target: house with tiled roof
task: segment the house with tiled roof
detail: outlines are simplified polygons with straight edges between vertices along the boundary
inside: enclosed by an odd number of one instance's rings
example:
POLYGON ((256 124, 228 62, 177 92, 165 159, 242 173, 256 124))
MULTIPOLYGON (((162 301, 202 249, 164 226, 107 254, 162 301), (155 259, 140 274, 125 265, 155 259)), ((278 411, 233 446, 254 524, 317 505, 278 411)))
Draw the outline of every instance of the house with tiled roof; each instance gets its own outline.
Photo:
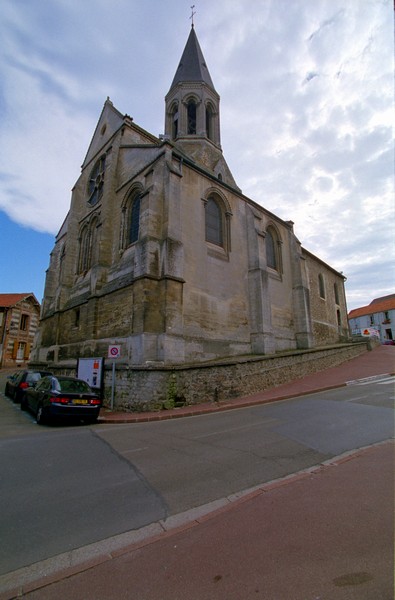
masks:
POLYGON ((40 314, 40 305, 33 293, 6 293, 0 295, 0 368, 25 367, 29 361, 31 349, 36 331, 38 327, 40 314))
POLYGON ((395 319, 395 293, 387 296, 377 298, 373 300, 369 305, 352 310, 348 316, 350 328, 353 335, 375 335, 379 336, 382 344, 391 340, 395 340, 395 329, 394 325, 395 319))

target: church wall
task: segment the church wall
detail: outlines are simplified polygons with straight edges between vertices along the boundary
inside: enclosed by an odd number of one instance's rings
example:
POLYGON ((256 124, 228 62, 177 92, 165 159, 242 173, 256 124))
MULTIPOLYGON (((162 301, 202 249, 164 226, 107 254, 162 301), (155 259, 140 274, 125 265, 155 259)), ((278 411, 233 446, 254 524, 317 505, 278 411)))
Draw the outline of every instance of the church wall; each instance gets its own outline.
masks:
POLYGON ((338 274, 319 259, 304 250, 303 254, 306 259, 310 292, 311 314, 315 344, 318 346, 340 341, 348 338, 347 313, 344 286, 344 280, 342 276, 338 274), (336 301, 334 287, 336 283, 338 294, 338 304, 336 301), (322 278, 323 285, 323 289, 320 289, 319 278, 322 278), (339 311, 341 322, 339 327, 337 312, 339 311))

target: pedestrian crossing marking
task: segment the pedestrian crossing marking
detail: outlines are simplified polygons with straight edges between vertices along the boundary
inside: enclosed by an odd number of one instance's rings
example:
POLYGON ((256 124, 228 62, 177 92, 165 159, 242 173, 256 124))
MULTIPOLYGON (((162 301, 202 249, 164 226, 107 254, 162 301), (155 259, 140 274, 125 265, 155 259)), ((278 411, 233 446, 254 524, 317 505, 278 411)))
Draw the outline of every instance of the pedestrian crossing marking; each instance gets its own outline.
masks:
POLYGON ((395 376, 387 374, 383 374, 381 375, 373 376, 360 379, 356 380, 353 380, 346 382, 346 386, 353 385, 367 385, 375 383, 381 385, 395 384, 395 376))

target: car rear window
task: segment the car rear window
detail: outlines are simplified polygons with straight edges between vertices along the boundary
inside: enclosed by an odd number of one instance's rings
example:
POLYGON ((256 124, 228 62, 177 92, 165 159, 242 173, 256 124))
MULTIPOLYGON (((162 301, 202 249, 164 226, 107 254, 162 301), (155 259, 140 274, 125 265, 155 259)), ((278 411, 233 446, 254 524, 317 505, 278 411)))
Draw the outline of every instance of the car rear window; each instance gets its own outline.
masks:
POLYGON ((38 382, 41 378, 41 374, 38 372, 31 372, 33 373, 28 373, 26 379, 27 382, 32 383, 38 382))
POLYGON ((74 380, 58 379, 59 387, 59 391, 67 393, 91 393, 91 389, 87 383, 81 380, 74 380))

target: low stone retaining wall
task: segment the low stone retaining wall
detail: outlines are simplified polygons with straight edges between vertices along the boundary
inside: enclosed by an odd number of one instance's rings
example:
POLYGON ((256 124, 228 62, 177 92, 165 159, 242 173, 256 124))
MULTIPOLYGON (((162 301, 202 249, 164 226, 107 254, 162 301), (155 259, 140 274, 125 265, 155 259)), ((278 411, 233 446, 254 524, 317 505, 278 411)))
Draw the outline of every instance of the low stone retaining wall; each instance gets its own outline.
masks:
MULTIPOLYGON (((217 361, 206 364, 177 366, 173 367, 125 368, 120 367, 116 372, 116 383, 113 409, 125 411, 144 411, 157 410, 185 404, 189 405, 212 401, 220 401, 234 397, 250 395, 259 392, 324 369, 338 365, 367 351, 369 346, 365 343, 332 346, 334 347, 279 354, 273 356, 243 357, 226 361, 217 361)), ((111 373, 106 371, 105 382, 105 405, 110 406, 111 390, 111 373)))
MULTIPOLYGON (((244 356, 198 364, 169 366, 148 365, 144 367, 133 367, 120 364, 116 365, 113 409, 117 411, 137 412, 152 411, 177 406, 220 401, 241 396, 247 396, 340 364, 370 350, 375 343, 370 340, 362 342, 343 344, 313 349, 279 353, 275 355, 244 356)), ((108 363, 105 370, 104 381, 104 406, 111 407, 112 402, 112 364, 108 363)), ((70 365, 48 365, 45 367, 55 373, 76 376, 76 366, 70 365)))

